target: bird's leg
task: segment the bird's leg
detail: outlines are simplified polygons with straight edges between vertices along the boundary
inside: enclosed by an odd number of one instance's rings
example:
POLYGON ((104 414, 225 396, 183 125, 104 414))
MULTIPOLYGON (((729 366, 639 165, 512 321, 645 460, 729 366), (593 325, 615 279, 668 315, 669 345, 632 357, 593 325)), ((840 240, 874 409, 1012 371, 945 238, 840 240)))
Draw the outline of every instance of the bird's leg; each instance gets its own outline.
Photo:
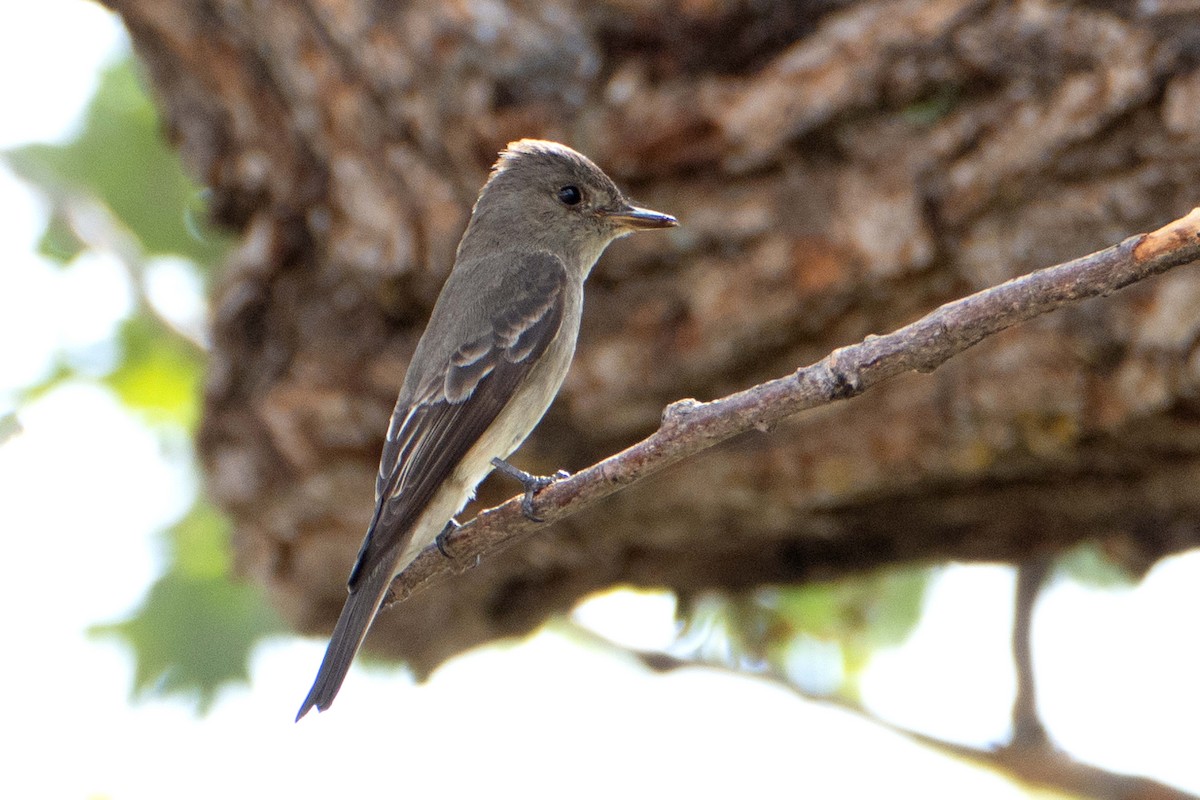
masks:
POLYGON ((536 515, 534 508, 534 498, 537 492, 549 485, 559 480, 570 477, 570 473, 564 470, 560 470, 551 476, 535 476, 512 465, 498 457, 491 459, 492 467, 513 479, 521 483, 525 490, 525 494, 522 503, 522 511, 527 518, 536 522, 545 521, 536 515))
POLYGON ((461 526, 454 517, 451 517, 442 530, 435 539, 435 543, 438 549, 445 558, 454 559, 446 547, 446 537, 461 526))

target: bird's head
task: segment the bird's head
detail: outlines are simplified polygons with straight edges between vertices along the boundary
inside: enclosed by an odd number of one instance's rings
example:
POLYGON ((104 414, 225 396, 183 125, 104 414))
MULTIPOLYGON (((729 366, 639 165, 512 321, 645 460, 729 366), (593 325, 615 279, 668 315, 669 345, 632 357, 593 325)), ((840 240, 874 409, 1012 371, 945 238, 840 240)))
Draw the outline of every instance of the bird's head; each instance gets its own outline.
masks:
POLYGON ((506 236, 518 239, 522 246, 536 246, 571 260, 580 259, 584 270, 588 269, 611 240, 639 230, 670 228, 678 224, 672 216, 633 205, 602 170, 586 157, 565 145, 543 140, 524 139, 509 144, 501 154, 477 200, 463 244, 467 246, 474 233, 482 234, 488 239, 487 246, 504 246, 506 236))

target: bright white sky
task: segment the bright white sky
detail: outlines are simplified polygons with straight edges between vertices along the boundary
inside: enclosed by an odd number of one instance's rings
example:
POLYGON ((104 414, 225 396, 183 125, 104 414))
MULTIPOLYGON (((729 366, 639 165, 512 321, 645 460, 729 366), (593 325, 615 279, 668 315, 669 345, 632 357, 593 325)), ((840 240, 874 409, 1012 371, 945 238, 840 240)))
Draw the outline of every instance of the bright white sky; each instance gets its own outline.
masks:
MULTIPOLYGON (((523 643, 485 648, 448 663, 421 687, 399 671, 355 669, 330 713, 291 722, 323 652, 324 641, 288 638, 263 646, 254 661, 252 687, 227 692, 206 719, 173 702, 127 703, 133 664, 123 649, 85 637, 87 626, 120 618, 138 602, 161 566, 155 533, 184 511, 194 478, 162 452, 157 440, 101 389, 72 385, 19 410, 25 432, 0 449, 0 523, 10 575, 0 583, 0 628, 6 636, 4 729, 9 740, 0 794, 22 798, 111 797, 120 800, 175 798, 376 796, 607 797, 612 795, 878 797, 917 793, 924 798, 1014 798, 1028 796, 1001 778, 937 756, 868 724, 754 681, 697 669, 658 677, 622 660, 544 632, 523 643)), ((1146 773, 1199 793, 1200 643, 1193 617, 1200 604, 1200 554, 1165 561, 1134 591, 1105 592, 1060 584, 1045 596, 1036 618, 1035 641, 1043 714, 1055 739, 1078 757, 1119 770, 1146 773)), ((1004 737, 1013 686, 1007 642, 1013 584, 1011 571, 998 567, 956 567, 942 571, 921 626, 907 645, 876 658, 863 687, 870 706, 898 723, 980 745, 1004 737)), ((0 170, 0 400, 45 372, 56 349, 104 342, 130 302, 119 268, 101 258, 91 257, 62 272, 31 253, 45 211, 33 195, 0 170)), ((116 21, 97 7, 74 0, 45 0, 0 6, 0 129, 0 147, 67 136, 93 87, 96 68, 125 42, 116 21)), ((673 632, 671 601, 663 596, 616 593, 587 603, 578 618, 608 635, 645 648, 667 644, 673 632)), ((163 290, 188 306, 188 286, 168 283, 163 290)))

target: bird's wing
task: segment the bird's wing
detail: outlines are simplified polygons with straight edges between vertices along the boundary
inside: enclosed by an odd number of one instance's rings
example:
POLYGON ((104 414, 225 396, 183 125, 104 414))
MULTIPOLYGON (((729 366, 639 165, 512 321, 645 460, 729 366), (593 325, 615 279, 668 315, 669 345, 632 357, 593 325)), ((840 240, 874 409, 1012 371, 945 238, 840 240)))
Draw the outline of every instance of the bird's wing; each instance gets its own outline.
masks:
POLYGON ((440 486, 512 398, 558 332, 563 320, 567 277, 562 261, 549 253, 539 252, 523 256, 519 268, 508 269, 491 304, 490 326, 479 337, 463 343, 418 386, 412 403, 396 407, 381 461, 375 515, 348 581, 352 591, 363 574, 393 560, 408 543, 413 525, 440 486))

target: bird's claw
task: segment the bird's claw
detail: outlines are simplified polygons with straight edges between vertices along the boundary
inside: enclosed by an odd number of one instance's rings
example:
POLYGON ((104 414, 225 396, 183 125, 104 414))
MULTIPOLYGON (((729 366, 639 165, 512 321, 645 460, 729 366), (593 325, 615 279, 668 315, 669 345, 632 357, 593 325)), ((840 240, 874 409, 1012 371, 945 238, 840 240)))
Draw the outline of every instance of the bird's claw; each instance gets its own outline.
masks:
POLYGON ((521 505, 523 514, 533 522, 545 522, 544 518, 537 515, 534 506, 535 495, 546 487, 560 480, 570 477, 570 473, 564 470, 559 470, 551 476, 535 476, 516 467, 497 457, 492 459, 492 465, 499 471, 522 484, 525 490, 521 505))
POLYGON ((447 549, 446 544, 446 537, 462 526, 452 516, 435 539, 435 543, 438 549, 444 557, 451 559, 454 558, 447 549))
POLYGON ((536 514, 534 504, 535 495, 543 488, 554 482, 558 478, 543 476, 534 476, 530 475, 531 480, 524 483, 525 492, 521 505, 523 514, 529 519, 536 522, 542 522, 545 520, 536 514))

